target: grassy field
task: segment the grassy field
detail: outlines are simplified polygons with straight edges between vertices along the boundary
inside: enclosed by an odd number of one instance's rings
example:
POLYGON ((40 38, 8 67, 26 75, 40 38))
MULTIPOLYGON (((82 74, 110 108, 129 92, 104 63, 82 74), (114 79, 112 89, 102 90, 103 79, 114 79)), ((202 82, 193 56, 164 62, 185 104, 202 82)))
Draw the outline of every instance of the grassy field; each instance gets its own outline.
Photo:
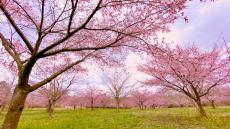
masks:
MULTIPOLYGON (((19 129, 230 129, 230 107, 219 107, 216 109, 206 108, 208 118, 202 118, 198 116, 198 114, 194 108, 173 108, 151 109, 147 110, 129 109, 121 109, 119 112, 114 109, 96 109, 92 111, 88 109, 79 109, 74 111, 72 110, 56 109, 54 118, 50 119, 44 109, 25 110, 20 121, 19 125, 19 129)), ((3 114, 0 117, 0 124, 3 120, 3 114)))

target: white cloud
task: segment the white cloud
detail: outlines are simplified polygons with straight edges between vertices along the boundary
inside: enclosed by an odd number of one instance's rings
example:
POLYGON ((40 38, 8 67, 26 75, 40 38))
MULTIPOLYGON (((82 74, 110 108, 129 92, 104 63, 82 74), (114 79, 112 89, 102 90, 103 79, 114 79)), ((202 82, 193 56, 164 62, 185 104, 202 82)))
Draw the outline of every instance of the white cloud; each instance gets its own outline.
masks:
POLYGON ((201 3, 198 1, 194 1, 189 4, 188 3, 188 7, 185 12, 189 19, 189 23, 185 23, 183 19, 178 19, 175 23, 170 26, 171 32, 166 34, 160 34, 159 36, 160 38, 164 37, 166 42, 170 42, 174 41, 174 44, 190 45, 190 44, 194 43, 203 49, 208 49, 213 47, 213 44, 218 43, 220 39, 222 37, 230 34, 230 29, 229 31, 230 25, 230 0, 218 0, 214 2, 211 2, 201 3))
POLYGON ((140 56, 134 53, 130 53, 127 57, 125 61, 125 63, 129 73, 132 75, 132 80, 133 82, 138 81, 142 81, 146 79, 146 75, 143 73, 139 71, 138 71, 137 67, 142 64, 145 64, 146 62, 146 57, 144 56, 140 57, 140 56))
POLYGON ((172 43, 170 44, 173 45, 179 44, 181 37, 181 32, 177 29, 174 27, 172 27, 171 30, 171 32, 167 33, 160 33, 158 34, 158 38, 160 41, 161 43, 162 41, 163 40, 168 43, 172 43))

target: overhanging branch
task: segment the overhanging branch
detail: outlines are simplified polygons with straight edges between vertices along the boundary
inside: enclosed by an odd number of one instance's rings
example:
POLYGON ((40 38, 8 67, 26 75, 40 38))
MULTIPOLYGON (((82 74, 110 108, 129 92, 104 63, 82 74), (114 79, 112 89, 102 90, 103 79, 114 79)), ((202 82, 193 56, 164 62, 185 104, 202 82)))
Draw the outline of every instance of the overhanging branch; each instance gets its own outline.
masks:
POLYGON ((52 75, 45 79, 41 81, 36 84, 32 85, 30 88, 30 92, 34 91, 35 90, 48 83, 61 74, 72 68, 74 66, 81 63, 82 62, 92 54, 90 53, 88 54, 81 59, 72 63, 56 72, 52 74, 52 75))

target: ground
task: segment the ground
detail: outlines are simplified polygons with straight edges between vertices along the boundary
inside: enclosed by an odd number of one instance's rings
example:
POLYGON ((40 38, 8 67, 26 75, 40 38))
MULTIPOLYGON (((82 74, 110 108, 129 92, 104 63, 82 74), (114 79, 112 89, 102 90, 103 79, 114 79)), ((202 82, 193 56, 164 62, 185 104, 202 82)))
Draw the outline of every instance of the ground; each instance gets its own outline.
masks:
MULTIPOLYGON (((50 119, 44 109, 39 109, 25 110, 20 121, 18 129, 230 129, 230 107, 218 107, 217 109, 213 109, 206 107, 208 118, 204 118, 200 117, 194 108, 167 108, 142 110, 134 109, 122 109, 118 111, 115 109, 95 109, 93 112, 89 109, 68 110, 60 109, 56 109, 54 118, 50 119)), ((0 123, 2 124, 4 112, 0 117, 0 123)))

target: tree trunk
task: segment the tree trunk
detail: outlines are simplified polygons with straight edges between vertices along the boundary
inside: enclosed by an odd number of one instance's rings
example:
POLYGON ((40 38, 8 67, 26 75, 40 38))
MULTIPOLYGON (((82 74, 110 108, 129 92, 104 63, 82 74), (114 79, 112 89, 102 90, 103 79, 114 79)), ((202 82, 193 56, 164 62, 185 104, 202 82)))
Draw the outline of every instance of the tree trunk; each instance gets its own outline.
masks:
POLYGON ((95 110, 94 109, 94 100, 91 100, 91 105, 90 103, 91 111, 95 110))
POLYGON ((19 87, 16 87, 13 94, 10 105, 9 104, 9 108, 4 120, 3 124, 2 129, 16 129, 22 112, 24 107, 25 101, 28 94, 29 93, 28 90, 17 88, 19 87))
POLYGON ((2 105, 0 105, 0 116, 3 111, 2 108, 2 105))
POLYGON ((141 108, 139 109, 143 110, 144 108, 144 104, 145 103, 141 102, 140 103, 141 108))
POLYGON ((50 118, 53 118, 54 107, 55 103, 50 101, 49 101, 48 105, 47 110, 48 113, 50 118))
POLYGON ((91 111, 95 110, 94 109, 94 106, 92 104, 91 106, 91 111))
POLYGON ((76 110, 76 105, 74 105, 74 110, 76 110))
POLYGON ((213 109, 215 109, 216 108, 215 103, 214 99, 213 101, 212 99, 210 102, 213 109))
POLYGON ((138 104, 139 109, 141 110, 141 106, 142 105, 138 104))
POLYGON ((152 103, 151 108, 155 109, 155 104, 153 104, 152 103))
POLYGON ((206 117, 207 117, 206 113, 202 105, 200 98, 199 98, 195 100, 196 106, 201 116, 206 117))
POLYGON ((0 114, 4 111, 5 107, 4 103, 3 105, 0 105, 0 114))
POLYGON ((116 100, 116 108, 118 111, 120 107, 120 103, 119 100, 116 100))

